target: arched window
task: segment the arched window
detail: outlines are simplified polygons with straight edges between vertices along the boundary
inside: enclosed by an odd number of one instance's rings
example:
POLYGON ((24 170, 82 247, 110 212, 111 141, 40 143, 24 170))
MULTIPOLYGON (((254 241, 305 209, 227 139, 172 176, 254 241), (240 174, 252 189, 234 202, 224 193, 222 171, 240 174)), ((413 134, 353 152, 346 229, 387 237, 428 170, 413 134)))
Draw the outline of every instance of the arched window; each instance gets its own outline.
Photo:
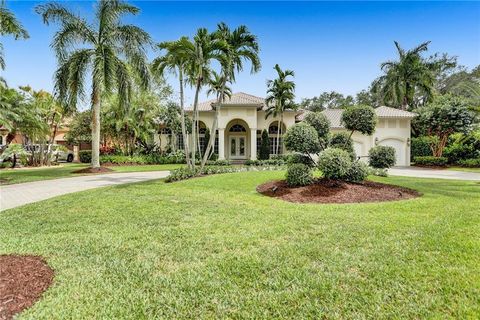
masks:
POLYGON ((245 126, 244 128, 243 126, 239 124, 237 124, 233 125, 230 129, 229 132, 246 132, 245 126))
POLYGON ((278 132, 278 126, 275 124, 273 124, 269 126, 268 133, 271 134, 277 134, 278 132))

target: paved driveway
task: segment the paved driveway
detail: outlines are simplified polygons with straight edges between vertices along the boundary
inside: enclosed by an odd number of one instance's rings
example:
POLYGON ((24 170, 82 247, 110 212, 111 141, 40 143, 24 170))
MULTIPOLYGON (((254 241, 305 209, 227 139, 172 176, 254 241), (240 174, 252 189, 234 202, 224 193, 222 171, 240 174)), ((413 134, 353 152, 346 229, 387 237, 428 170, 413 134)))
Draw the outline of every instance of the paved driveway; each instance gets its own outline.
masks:
POLYGON ((110 174, 92 175, 57 179, 24 183, 19 184, 0 186, 0 211, 43 200, 57 196, 66 194, 100 187, 145 181, 164 178, 169 175, 170 171, 152 171, 148 172, 111 173, 110 174))
POLYGON ((389 169, 389 174, 393 176, 402 176, 424 178, 431 178, 446 179, 459 180, 480 181, 480 173, 468 172, 448 170, 443 170, 423 168, 413 167, 397 167, 389 169))

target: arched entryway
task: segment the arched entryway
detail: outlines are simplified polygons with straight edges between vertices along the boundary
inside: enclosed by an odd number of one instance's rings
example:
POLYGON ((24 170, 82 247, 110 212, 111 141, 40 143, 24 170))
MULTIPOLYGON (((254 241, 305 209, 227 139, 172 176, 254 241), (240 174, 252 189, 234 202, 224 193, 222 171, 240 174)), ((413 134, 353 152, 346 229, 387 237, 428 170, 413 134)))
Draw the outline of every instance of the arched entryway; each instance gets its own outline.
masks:
POLYGON ((225 158, 232 160, 245 160, 250 158, 250 149, 251 151, 250 142, 250 130, 248 124, 244 121, 240 119, 234 119, 227 124, 225 132, 225 158))

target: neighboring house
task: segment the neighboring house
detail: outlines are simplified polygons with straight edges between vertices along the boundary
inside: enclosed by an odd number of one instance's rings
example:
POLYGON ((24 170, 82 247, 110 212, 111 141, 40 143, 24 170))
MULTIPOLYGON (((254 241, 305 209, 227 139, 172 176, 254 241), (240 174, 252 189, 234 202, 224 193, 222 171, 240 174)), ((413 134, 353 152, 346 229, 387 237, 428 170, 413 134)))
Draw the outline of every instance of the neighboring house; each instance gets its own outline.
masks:
MULTIPOLYGON (((6 145, 8 141, 8 143, 26 144, 29 142, 27 137, 19 131, 15 132, 15 134, 9 136, 10 131, 6 128, 0 124, 0 145, 6 145)), ((64 137, 69 130, 68 123, 66 122, 57 128, 53 143, 55 144, 64 145, 71 148, 67 143, 64 137)), ((53 132, 53 127, 52 130, 53 132)))
MULTIPOLYGON (((275 118, 271 117, 265 119, 265 99, 241 92, 233 94, 221 105, 218 122, 218 132, 215 144, 215 151, 220 159, 239 160, 256 159, 260 141, 261 134, 264 129, 269 132, 271 154, 273 154, 279 127, 279 117, 275 118)), ((376 109, 379 120, 376 132, 371 136, 366 136, 355 133, 352 137, 354 141, 357 155, 364 158, 368 157, 368 150, 375 145, 387 145, 395 148, 397 155, 397 165, 405 166, 410 164, 410 123, 415 114, 388 107, 380 107, 376 109)), ((198 105, 200 123, 199 128, 200 135, 199 140, 201 150, 209 142, 204 140, 206 128, 211 128, 215 115, 214 105, 217 100, 209 100, 198 105)), ((172 137, 168 128, 163 128, 153 138, 163 149, 172 138, 177 149, 183 149, 183 140, 181 134, 172 137)), ((280 145, 282 145, 282 137, 286 130, 297 122, 302 121, 305 113, 301 111, 285 111, 281 128, 280 145)), ((331 124, 332 132, 345 131, 340 122, 342 109, 329 109, 324 112, 331 124)), ((186 113, 191 117, 193 112, 192 108, 188 108, 186 113)), ((285 153, 286 149, 282 148, 281 153, 285 153)))

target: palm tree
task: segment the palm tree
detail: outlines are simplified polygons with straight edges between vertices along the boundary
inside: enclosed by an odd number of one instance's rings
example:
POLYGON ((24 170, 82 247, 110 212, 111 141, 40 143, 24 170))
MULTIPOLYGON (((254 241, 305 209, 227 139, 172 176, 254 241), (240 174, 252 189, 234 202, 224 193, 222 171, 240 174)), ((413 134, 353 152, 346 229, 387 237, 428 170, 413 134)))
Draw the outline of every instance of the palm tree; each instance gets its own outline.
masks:
POLYGON ((193 123, 192 138, 193 142, 192 149, 192 159, 193 167, 195 167, 196 152, 198 143, 199 127, 198 97, 201 89, 210 77, 212 60, 216 60, 220 61, 220 50, 225 49, 225 44, 217 39, 214 34, 209 33, 206 28, 199 28, 194 37, 194 51, 190 53, 188 58, 189 64, 187 68, 191 84, 193 84, 195 88, 195 92, 193 108, 193 123))
POLYGON ((146 46, 151 44, 150 36, 139 27, 121 23, 121 18, 127 14, 139 14, 139 9, 120 0, 100 0, 95 7, 95 21, 89 23, 60 4, 52 3, 37 6, 36 11, 43 16, 44 23, 56 22, 60 24, 60 29, 55 35, 52 42, 52 46, 56 53, 59 66, 55 74, 55 90, 60 100, 72 106, 76 106, 78 98, 83 99, 85 95, 85 77, 87 72, 91 70, 91 103, 93 112, 92 119, 92 168, 100 167, 99 157, 100 137, 100 115, 102 99, 115 90, 119 97, 120 104, 125 105, 129 103, 132 87, 131 71, 137 74, 143 88, 147 88, 149 84, 149 71, 146 56, 146 46))
POLYGON ((220 62, 221 68, 220 74, 213 74, 214 82, 210 81, 212 92, 216 91, 217 100, 215 107, 215 119, 210 130, 211 134, 201 165, 203 167, 208 159, 215 141, 216 132, 218 124, 219 111, 222 103, 231 91, 226 84, 235 82, 235 73, 243 71, 245 61, 251 62, 251 74, 259 71, 261 67, 260 59, 258 55, 259 51, 259 47, 257 37, 250 32, 246 26, 242 25, 231 31, 229 27, 224 23, 220 23, 214 35, 221 45, 220 52, 217 58, 220 62))
POLYGON ((215 71, 213 71, 212 70, 210 80, 209 78, 208 83, 207 96, 214 95, 218 102, 220 100, 224 101, 225 99, 226 98, 230 98, 232 94, 232 89, 226 83, 223 76, 215 71), (219 95, 223 95, 222 97, 219 95))
POLYGON ((189 59, 195 54, 195 48, 193 43, 186 37, 183 37, 176 41, 164 42, 157 45, 159 49, 167 51, 164 55, 156 58, 152 63, 152 71, 158 75, 164 75, 165 70, 168 70, 178 75, 180 92, 181 129, 184 143, 184 150, 188 166, 193 168, 193 163, 191 163, 185 122, 184 101, 184 76, 187 71, 188 73, 187 67, 190 62, 189 59))
MULTIPOLYGON (((12 35, 15 40, 20 39, 25 39, 29 38, 29 34, 19 21, 17 20, 15 16, 11 11, 7 9, 5 5, 5 1, 1 0, 0 3, 0 36, 12 35)), ((3 53, 3 46, 0 42, 0 69, 5 69, 5 63, 3 53)))
POLYGON ((429 62, 422 58, 421 53, 427 51, 430 41, 425 42, 410 50, 406 51, 395 41, 398 57, 398 61, 388 61, 381 64, 381 68, 385 74, 377 79, 374 83, 374 87, 379 87, 385 103, 391 105, 396 106, 400 105, 403 110, 413 106, 415 102, 415 97, 417 93, 421 92, 427 100, 431 98, 434 90, 435 76, 435 69, 439 66, 434 62, 429 62))
POLYGON ((274 68, 276 71, 278 77, 274 80, 267 80, 267 93, 266 102, 267 106, 265 119, 267 119, 269 116, 280 117, 277 133, 276 145, 275 150, 275 154, 278 154, 279 150, 279 143, 283 121, 283 115, 286 110, 296 108, 296 104, 294 103, 295 93, 295 83, 287 78, 290 77, 294 77, 294 71, 290 70, 282 70, 277 63, 274 68))

